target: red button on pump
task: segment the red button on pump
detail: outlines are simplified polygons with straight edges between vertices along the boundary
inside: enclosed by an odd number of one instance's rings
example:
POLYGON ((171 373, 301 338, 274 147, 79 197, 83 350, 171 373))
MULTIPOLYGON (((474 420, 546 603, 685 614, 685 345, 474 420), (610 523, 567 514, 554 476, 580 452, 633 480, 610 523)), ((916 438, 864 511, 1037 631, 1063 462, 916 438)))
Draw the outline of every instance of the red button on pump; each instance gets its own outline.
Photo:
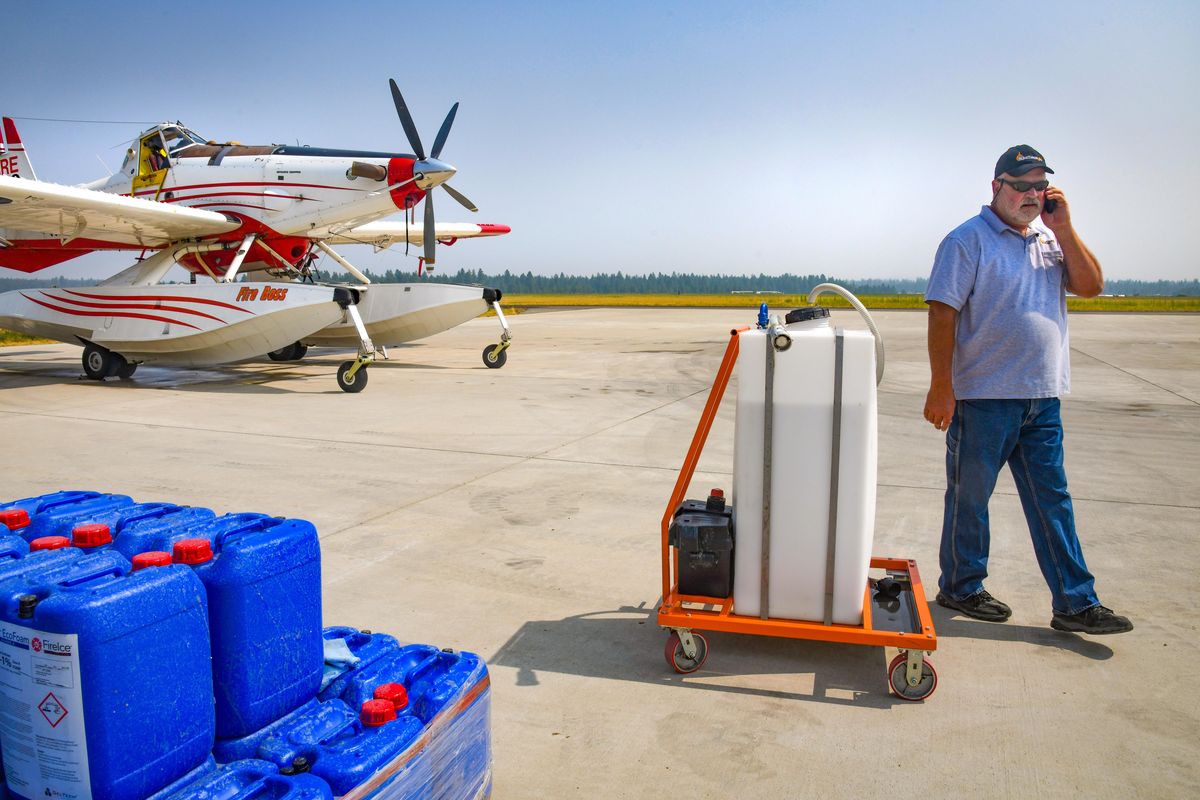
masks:
POLYGON ((374 691, 373 695, 375 699, 391 702, 396 711, 403 711, 408 705, 409 701, 407 692, 404 686, 399 683, 388 683, 378 686, 374 691))
POLYGON ((724 498, 725 494, 722 488, 713 488, 710 492, 710 496, 715 497, 719 497, 724 498))
POLYGON ((213 559, 213 554, 209 540, 201 538, 194 538, 181 540, 175 543, 173 549, 174 562, 183 564, 194 565, 205 563, 213 559))
POLYGON ((150 567, 165 566, 172 564, 172 558, 171 554, 163 551, 150 551, 134 555, 132 562, 132 570, 136 572, 142 569, 150 567))
POLYGON ((0 511, 0 524, 4 525, 10 530, 18 530, 27 527, 30 523, 28 512, 24 509, 16 508, 0 511))
POLYGON ((64 536, 48 536, 34 539, 30 543, 30 552, 45 550, 53 550, 65 548, 71 546, 71 540, 64 536))
POLYGON ((72 531, 72 545, 82 548, 98 547, 113 542, 109 527, 102 523, 86 523, 74 527, 72 531))
POLYGON ((377 728, 381 725, 385 725, 396 718, 396 707, 388 700, 364 700, 362 706, 362 710, 357 717, 369 728, 377 728))

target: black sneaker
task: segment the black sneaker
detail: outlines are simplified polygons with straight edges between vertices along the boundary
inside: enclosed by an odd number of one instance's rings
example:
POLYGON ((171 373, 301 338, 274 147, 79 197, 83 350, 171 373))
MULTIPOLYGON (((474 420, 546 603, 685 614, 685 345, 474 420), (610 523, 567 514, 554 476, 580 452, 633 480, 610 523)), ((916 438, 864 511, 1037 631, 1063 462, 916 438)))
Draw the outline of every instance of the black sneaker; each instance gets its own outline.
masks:
POLYGON ((1051 627, 1057 630, 1097 635, 1127 632, 1133 629, 1131 621, 1127 618, 1116 614, 1110 609, 1101 605, 1097 605, 1075 615, 1068 615, 1055 612, 1051 622, 1051 627))
POLYGON ((974 595, 961 601, 953 599, 941 592, 936 595, 936 602, 941 606, 958 611, 972 618, 992 622, 1003 622, 1009 619, 1012 612, 1009 606, 994 598, 984 590, 974 595))

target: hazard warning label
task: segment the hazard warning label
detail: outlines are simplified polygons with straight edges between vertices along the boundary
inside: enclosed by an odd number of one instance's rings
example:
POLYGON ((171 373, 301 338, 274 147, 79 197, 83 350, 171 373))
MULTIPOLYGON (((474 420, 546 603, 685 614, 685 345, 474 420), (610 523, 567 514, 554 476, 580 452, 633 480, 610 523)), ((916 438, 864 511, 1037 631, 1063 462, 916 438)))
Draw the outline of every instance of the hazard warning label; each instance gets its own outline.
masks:
POLYGON ((57 697, 51 691, 42 701, 38 707, 42 714, 50 724, 52 728, 56 728, 61 721, 67 716, 68 712, 66 708, 60 703, 57 697))
POLYGON ((3 751, 4 773, 10 793, 27 798, 46 798, 54 800, 90 800, 91 796, 84 721, 83 686, 77 635, 48 632, 0 621, 0 747, 3 751))

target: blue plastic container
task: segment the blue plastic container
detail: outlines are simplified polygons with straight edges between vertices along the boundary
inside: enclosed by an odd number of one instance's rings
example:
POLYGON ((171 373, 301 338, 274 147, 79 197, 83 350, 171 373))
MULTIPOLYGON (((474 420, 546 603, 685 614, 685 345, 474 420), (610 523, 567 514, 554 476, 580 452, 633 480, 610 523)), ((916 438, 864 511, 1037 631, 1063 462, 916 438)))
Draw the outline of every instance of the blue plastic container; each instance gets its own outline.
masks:
POLYGON ((9 534, 10 535, 0 535, 0 565, 23 557, 29 553, 29 545, 21 536, 9 534))
MULTIPOLYGON (((34 758, 47 759, 38 752, 52 748, 56 759, 78 758, 78 750, 85 745, 91 797, 107 800, 141 800, 206 762, 214 733, 206 602, 202 585, 190 569, 175 565, 129 573, 128 560, 112 550, 88 554, 71 548, 34 553, 15 563, 33 569, 0 571, 0 620, 10 633, 0 638, 6 659, 27 659, 22 669, 10 674, 2 691, 28 698, 30 723, 26 732, 9 728, 9 742, 16 738, 34 758), (52 740, 86 717, 83 736, 64 745, 52 740), (59 729, 71 715, 74 721, 59 729), (79 694, 78 706, 71 691, 79 694)), ((20 782, 11 752, 7 752, 6 767, 9 795, 22 800, 44 800, 49 786, 20 782)))
POLYGON ((23 537, 27 541, 44 536, 57 535, 70 536, 73 525, 82 522, 105 522, 97 516, 115 508, 132 504, 133 500, 129 496, 86 491, 64 491, 0 504, 0 510, 21 509, 28 514, 29 524, 12 532, 23 537))
POLYGON ((241 760, 219 766, 207 765, 192 780, 180 781, 152 796, 146 800, 332 800, 333 794, 328 784, 312 774, 283 775, 275 764, 261 760, 241 760))
POLYGON ((197 535, 196 531, 211 523, 216 516, 211 509, 160 503, 138 504, 121 515, 117 528, 112 531, 114 539, 113 548, 131 560, 135 554, 150 551, 163 551, 170 552, 175 541, 197 535))
POLYGON ((263 740, 258 749, 258 756, 280 766, 290 765, 299 757, 306 759, 312 773, 326 781, 336 795, 342 795, 361 784, 416 742, 424 727, 419 719, 410 714, 401 714, 387 722, 374 726, 360 720, 360 712, 337 699, 304 708, 305 713, 294 715, 289 724, 263 740))
POLYGON ((321 702, 313 698, 288 714, 260 729, 242 737, 225 739, 217 738, 213 748, 213 754, 218 762, 227 763, 245 759, 251 759, 257 756, 260 744, 267 738, 293 726, 297 719, 316 712, 321 702))
POLYGON ((190 564, 205 587, 208 601, 216 711, 216 734, 219 739, 236 739, 255 732, 312 699, 319 688, 324 667, 321 615, 320 551, 316 529, 308 521, 238 513, 217 518, 196 533, 208 541, 208 554, 189 545, 194 539, 175 542, 175 561, 190 564))
POLYGON ((415 644, 402 647, 396 654, 378 660, 359 671, 350 680, 341 697, 351 708, 361 707, 362 703, 373 698, 376 688, 388 683, 400 683, 406 688, 413 713, 427 724, 446 707, 450 699, 459 695, 465 687, 477 681, 486 671, 479 656, 469 652, 442 650, 429 645, 415 644))
POLYGON ((317 696, 321 701, 341 697, 357 675, 379 659, 394 655, 400 651, 402 645, 391 635, 363 631, 347 626, 329 626, 322 631, 323 640, 343 639, 352 654, 360 659, 357 663, 322 687, 317 696))

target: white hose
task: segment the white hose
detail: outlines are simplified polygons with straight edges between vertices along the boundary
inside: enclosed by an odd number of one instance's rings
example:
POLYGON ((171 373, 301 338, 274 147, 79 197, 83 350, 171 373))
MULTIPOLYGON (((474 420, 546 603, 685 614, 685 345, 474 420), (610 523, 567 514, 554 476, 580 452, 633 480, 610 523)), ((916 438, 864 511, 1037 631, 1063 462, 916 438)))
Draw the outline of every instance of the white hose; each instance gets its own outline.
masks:
POLYGON ((877 386, 882 381, 885 357, 883 341, 873 320, 867 309, 853 294, 843 287, 832 283, 823 283, 813 288, 808 295, 808 302, 811 306, 816 304, 816 299, 823 293, 835 293, 846 299, 860 314, 864 319, 874 338, 876 355, 876 380, 877 386))

